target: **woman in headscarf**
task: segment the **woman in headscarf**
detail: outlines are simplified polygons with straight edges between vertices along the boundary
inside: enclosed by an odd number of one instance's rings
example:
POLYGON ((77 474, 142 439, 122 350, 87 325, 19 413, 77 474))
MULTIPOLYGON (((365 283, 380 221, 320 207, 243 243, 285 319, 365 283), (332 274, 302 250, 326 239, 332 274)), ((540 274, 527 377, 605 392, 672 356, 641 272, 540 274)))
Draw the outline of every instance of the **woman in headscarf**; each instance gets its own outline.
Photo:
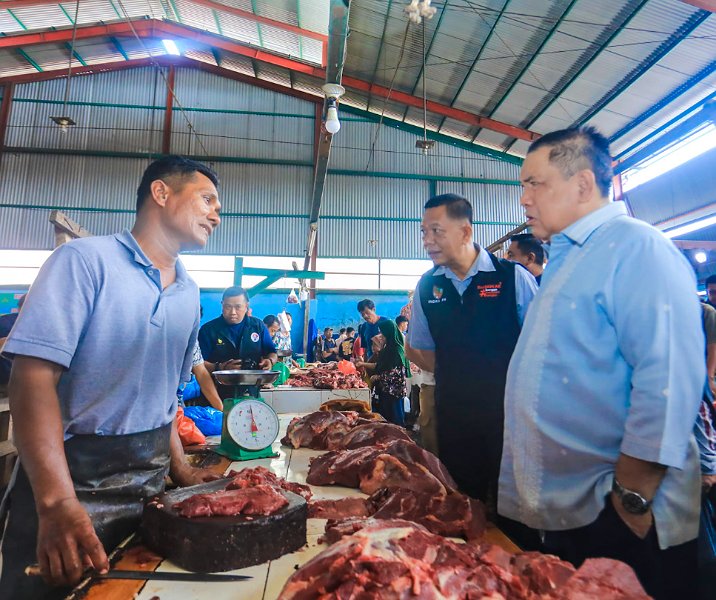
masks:
POLYGON ((355 364, 366 369, 374 374, 372 378, 373 384, 373 406, 387 421, 405 427, 405 420, 403 400, 407 392, 406 380, 409 364, 405 356, 403 338, 394 321, 390 320, 379 321, 378 326, 384 345, 370 363, 360 362, 355 364))

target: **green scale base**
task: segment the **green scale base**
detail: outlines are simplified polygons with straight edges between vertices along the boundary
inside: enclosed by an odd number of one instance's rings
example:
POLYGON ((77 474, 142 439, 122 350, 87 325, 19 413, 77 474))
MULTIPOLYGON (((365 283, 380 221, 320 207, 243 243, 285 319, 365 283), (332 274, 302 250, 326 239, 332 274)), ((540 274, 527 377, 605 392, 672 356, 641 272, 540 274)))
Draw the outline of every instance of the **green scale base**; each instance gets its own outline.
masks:
POLYGON ((227 423, 229 414, 236 405, 245 400, 256 399, 263 401, 261 397, 247 395, 241 398, 232 398, 223 400, 223 418, 221 440, 219 447, 214 452, 235 461, 245 461, 266 458, 274 458, 280 456, 269 446, 260 450, 248 450, 238 445, 233 439, 228 430, 227 423))

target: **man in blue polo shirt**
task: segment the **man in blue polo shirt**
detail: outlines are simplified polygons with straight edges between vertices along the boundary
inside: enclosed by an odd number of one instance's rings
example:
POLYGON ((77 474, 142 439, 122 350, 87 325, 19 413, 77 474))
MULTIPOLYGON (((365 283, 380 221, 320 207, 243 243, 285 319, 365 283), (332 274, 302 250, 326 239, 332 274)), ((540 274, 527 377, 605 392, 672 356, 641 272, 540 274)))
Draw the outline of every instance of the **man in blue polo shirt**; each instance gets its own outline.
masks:
POLYGON ((218 178, 209 167, 178 157, 166 157, 149 165, 137 190, 137 216, 132 232, 75 240, 56 249, 41 269, 3 350, 14 359, 8 391, 20 461, 8 496, 9 514, 2 547, 0 598, 55 598, 67 593, 49 586, 69 586, 77 582, 87 566, 104 572, 108 567, 106 553, 137 527, 145 498, 162 491, 167 471, 180 486, 200 483, 208 474, 187 465, 175 425, 177 383, 188 380, 199 322, 199 290, 178 259, 179 252, 203 248, 219 221, 218 178), (44 580, 23 575, 23 568, 38 561, 44 580))

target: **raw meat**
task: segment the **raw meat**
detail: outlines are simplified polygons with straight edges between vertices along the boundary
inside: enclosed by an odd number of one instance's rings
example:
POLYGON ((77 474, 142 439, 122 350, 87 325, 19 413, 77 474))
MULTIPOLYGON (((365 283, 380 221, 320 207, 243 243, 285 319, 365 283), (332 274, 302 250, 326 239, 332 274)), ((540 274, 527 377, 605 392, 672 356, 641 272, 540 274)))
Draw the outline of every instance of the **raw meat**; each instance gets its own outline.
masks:
POLYGON ((407 522, 418 523, 432 533, 448 537, 461 537, 467 540, 476 540, 485 532, 486 522, 484 508, 480 502, 453 491, 447 495, 439 495, 415 491, 403 488, 383 489, 377 491, 367 499, 355 498, 346 498, 338 500, 319 500, 309 503, 309 516, 330 519, 326 531, 347 519, 351 521, 356 517, 370 516, 374 519, 391 520, 400 519, 407 522))
POLYGON ((354 373, 346 374, 337 369, 337 363, 326 363, 328 364, 318 366, 311 368, 304 372, 296 374, 291 376, 286 383, 291 386, 298 387, 314 387, 320 389, 345 389, 366 388, 367 384, 362 380, 360 376, 354 373))
POLYGON ((306 600, 319 598, 323 600, 358 599, 362 600, 433 599, 478 600, 644 600, 648 598, 630 567, 620 562, 607 559, 590 559, 578 570, 555 557, 534 553, 517 554, 513 557, 503 550, 490 544, 459 544, 428 532, 423 527, 401 520, 351 519, 329 528, 325 539, 333 544, 304 565, 289 578, 279 596, 279 600, 306 600))
POLYGON ((412 441, 405 428, 394 424, 377 422, 359 425, 343 436, 342 439, 334 441, 332 435, 329 441, 330 445, 329 450, 342 449, 353 449, 365 446, 378 445, 387 445, 390 441, 399 440, 412 441))
POLYGON ((330 431, 332 435, 343 435, 349 431, 356 425, 358 418, 358 412, 339 412, 335 411, 327 412, 317 411, 299 418, 295 418, 289 423, 285 437, 281 439, 282 444, 296 448, 304 447, 318 450, 327 449, 327 437, 330 431))
POLYGON ((239 471, 232 470, 227 476, 233 478, 226 488, 227 490, 238 489, 242 489, 262 484, 266 484, 276 488, 281 488, 299 495, 308 501, 313 496, 309 486, 287 481, 285 479, 278 476, 264 467, 259 466, 254 468, 246 468, 239 471))
POLYGON ((258 485, 250 488, 226 490, 212 493, 197 494, 173 505, 173 509, 177 510, 182 517, 191 518, 217 516, 256 515, 269 515, 276 512, 288 504, 288 500, 274 487, 269 485, 258 485))
POLYGON ((350 450, 340 450, 328 452, 311 460, 307 481, 310 485, 342 485, 348 487, 359 488, 366 493, 371 493, 377 489, 391 485, 396 485, 395 481, 413 472, 417 475, 406 485, 412 489, 423 490, 435 489, 435 479, 447 489, 457 489, 457 486, 445 467, 433 454, 406 440, 398 440, 389 443, 385 446, 367 446, 350 450), (397 469, 397 461, 403 464, 408 471, 397 469), (418 471, 408 465, 420 465, 425 468, 418 471), (396 461, 386 457, 393 457, 396 461), (381 485, 381 477, 384 481, 381 485))
POLYGON ((337 398, 335 399, 331 399, 326 401, 321 404, 319 410, 322 411, 354 411, 360 413, 367 413, 371 411, 370 403, 362 400, 342 398, 337 398))

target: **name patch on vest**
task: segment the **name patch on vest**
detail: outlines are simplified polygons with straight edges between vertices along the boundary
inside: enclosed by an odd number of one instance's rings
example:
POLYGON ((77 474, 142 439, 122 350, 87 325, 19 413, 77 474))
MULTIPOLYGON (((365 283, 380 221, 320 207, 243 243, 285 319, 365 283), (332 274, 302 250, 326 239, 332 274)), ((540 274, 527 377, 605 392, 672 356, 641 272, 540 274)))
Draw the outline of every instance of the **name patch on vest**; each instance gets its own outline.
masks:
POLYGON ((253 332, 250 337, 251 337, 252 342, 254 342, 255 343, 259 341, 259 334, 255 332, 253 332))
POLYGON ((496 282, 496 283, 477 285, 477 288, 480 298, 496 298, 500 296, 501 292, 502 282, 496 282))
POLYGON ((446 298, 443 297, 443 288, 437 286, 433 286, 432 293, 433 295, 433 299, 427 301, 428 304, 433 304, 446 301, 446 298))

